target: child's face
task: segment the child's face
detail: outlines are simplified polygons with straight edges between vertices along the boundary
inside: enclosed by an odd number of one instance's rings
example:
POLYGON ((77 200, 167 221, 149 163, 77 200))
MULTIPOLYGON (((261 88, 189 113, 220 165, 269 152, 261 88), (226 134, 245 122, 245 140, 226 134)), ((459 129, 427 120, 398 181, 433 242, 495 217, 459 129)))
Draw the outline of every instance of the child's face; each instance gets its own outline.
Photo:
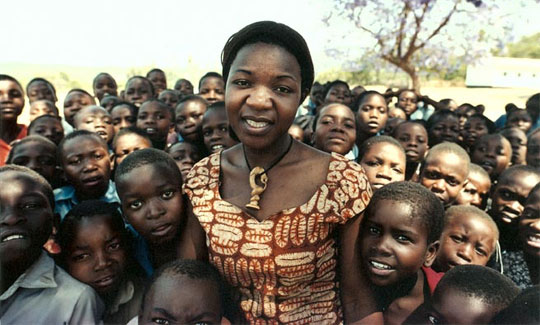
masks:
POLYGON ((524 173, 518 173, 513 177, 504 177, 499 180, 492 197, 492 215, 497 222, 513 226, 517 225, 518 219, 524 208, 523 206, 532 188, 540 181, 537 176, 532 174, 523 172, 524 173))
POLYGON ((152 98, 152 91, 150 86, 147 80, 139 78, 134 78, 127 84, 124 95, 124 99, 138 107, 140 107, 146 101, 152 98))
POLYGON ((22 89, 14 82, 10 80, 0 80, 0 120, 6 120, 17 121, 18 116, 21 114, 25 103, 24 100, 24 93, 22 89))
POLYGON ((446 290, 441 290, 440 296, 434 296, 431 308, 427 316, 427 321, 431 324, 488 324, 496 312, 493 307, 483 302, 480 298, 469 295, 452 288, 446 288, 446 290))
POLYGON ((213 77, 207 77, 202 81, 201 86, 199 90, 199 95, 208 101, 210 104, 215 102, 224 100, 224 86, 225 86, 224 82, 221 78, 213 77))
POLYGON ((0 173, 0 184, 9 184, 9 186, 0 186, 0 235, 0 255, 2 259, 2 272, 8 267, 25 266, 39 255, 52 230, 53 209, 45 192, 41 185, 25 174, 17 171, 8 171, 0 173))
POLYGON ((394 108, 388 111, 390 112, 388 114, 389 118, 394 118, 404 120, 408 119, 407 118, 407 116, 403 110, 399 108, 394 108))
POLYGON ((114 80, 111 76, 105 74, 101 74, 97 79, 95 84, 93 88, 94 95, 97 97, 100 102, 104 97, 108 95, 117 96, 117 86, 114 80))
POLYGON ((481 166, 485 170, 486 170, 492 179, 495 179, 509 166, 512 153, 512 150, 509 142, 504 137, 497 135, 488 135, 479 139, 472 153, 471 158, 472 162, 481 166))
POLYGON ((507 126, 516 127, 517 127, 526 133, 527 132, 528 132, 532 125, 532 120, 530 116, 526 110, 517 110, 519 111, 512 112, 507 122, 507 126))
POLYGON ((460 129, 463 129, 468 118, 473 115, 475 114, 475 110, 467 106, 462 106, 458 107, 456 111, 455 111, 458 117, 460 129))
POLYGON ((179 91, 182 95, 191 95, 194 93, 193 90, 193 86, 190 82, 186 80, 183 80, 177 84, 177 87, 175 87, 175 90, 179 91))
POLYGON ((87 130, 93 132, 97 134, 104 140, 109 144, 114 136, 114 129, 112 120, 111 116, 104 108, 97 106, 92 106, 82 109, 75 117, 74 121, 74 125, 76 129, 83 130, 87 130))
POLYGON ((191 142, 195 142, 198 138, 203 116, 206 110, 206 105, 198 100, 191 100, 181 104, 176 110, 176 131, 186 140, 191 142))
POLYGON ((30 117, 30 121, 32 121, 36 118, 43 115, 47 115, 58 116, 58 112, 52 107, 51 106, 52 103, 44 100, 40 100, 32 102, 29 113, 30 117))
POLYGON ((116 180, 118 191, 122 206, 123 213, 128 221, 143 238, 152 246, 156 247, 163 244, 171 243, 180 233, 180 226, 184 217, 184 207, 181 184, 181 180, 173 176, 173 173, 162 166, 144 165, 133 169, 116 180))
POLYGON ((127 106, 123 105, 118 105, 113 108, 111 112, 112 124, 113 124, 114 132, 115 133, 119 132, 122 129, 126 128, 135 124, 137 118, 127 106))
POLYGON ((160 93, 160 94, 158 98, 159 99, 166 103, 167 105, 173 109, 175 109, 176 106, 179 100, 179 96, 173 91, 169 90, 165 90, 160 93))
POLYGON ((50 85, 45 82, 41 81, 34 81, 28 88, 28 96, 30 104, 38 100, 48 100, 53 103, 57 103, 57 98, 53 90, 50 85))
POLYGON ((352 101, 352 98, 351 93, 347 86, 343 84, 337 84, 333 86, 332 86, 326 95, 325 100, 324 98, 324 103, 328 104, 331 103, 337 103, 346 105, 350 105, 352 101))
POLYGON ((426 152, 428 148, 428 137, 426 129, 422 126, 416 123, 405 123, 399 126, 396 130, 395 138, 400 142, 405 150, 408 163, 409 162, 420 162, 424 159, 426 152))
POLYGON ((411 91, 402 91, 398 98, 397 106, 404 111, 407 116, 409 116, 415 112, 417 108, 417 103, 418 99, 415 93, 411 91))
POLYGON ((100 106, 104 108, 109 112, 119 103, 121 102, 120 98, 110 95, 103 97, 100 101, 100 106))
POLYGON ((365 153, 360 162, 365 171, 372 188, 378 189, 389 183, 400 181, 403 181, 405 178, 406 158, 404 153, 399 148, 392 144, 383 142, 375 144, 365 153))
POLYGON ((391 136, 394 130, 399 124, 403 123, 403 120, 396 118, 389 118, 386 123, 382 134, 391 136))
POLYGON ((477 117, 471 117, 465 122, 464 129, 464 140, 465 144, 469 147, 473 146, 477 139, 486 134, 488 134, 488 129, 486 125, 482 119, 477 117))
POLYGON ((47 138, 53 142, 54 142, 57 146, 64 137, 64 130, 60 120, 53 118, 43 118, 38 121, 34 123, 32 128, 29 132, 29 135, 40 135, 47 138))
POLYGON ((304 140, 304 133, 303 129, 299 126, 295 124, 293 124, 289 129, 288 133, 290 134, 292 138, 300 142, 303 142, 304 140))
POLYGON ((54 177, 57 169, 56 150, 53 146, 37 141, 31 141, 18 145, 13 153, 11 163, 13 164, 27 167, 37 172, 45 178, 50 184, 54 177))
POLYGON ((382 287, 395 284, 417 273, 423 265, 430 266, 436 254, 436 244, 427 245, 428 232, 419 217, 411 216, 411 207, 407 204, 391 200, 380 200, 372 216, 368 216, 362 225, 361 253, 367 277, 374 285, 382 287))
POLYGON ((80 136, 64 143, 64 147, 62 151, 62 165, 68 181, 75 189, 79 200, 84 199, 96 199, 104 195, 107 190, 109 184, 111 164, 107 147, 92 136, 80 136))
POLYGON ((139 110, 136 123, 137 127, 144 130, 151 140, 156 141, 162 141, 166 140, 168 133, 172 126, 171 117, 169 109, 161 106, 160 103, 152 101, 142 105, 139 110))
POLYGON ((148 78, 152 83, 156 92, 156 94, 160 94, 163 90, 167 89, 167 84, 166 77, 164 73, 160 71, 153 71, 153 72, 149 74, 148 78))
POLYGON ((435 263, 438 267, 438 271, 445 272, 457 265, 473 264, 485 266, 495 249, 496 241, 496 231, 490 223, 478 216, 465 214, 452 216, 445 226, 440 241, 440 246, 435 263))
POLYGON ((107 295, 116 291, 124 276, 127 260, 127 254, 125 244, 121 233, 114 229, 111 220, 111 216, 103 215, 97 215, 90 218, 83 218, 74 230, 72 243, 65 249, 67 269, 71 276, 80 281, 91 286, 96 292, 102 296, 107 295))
POLYGON ((468 182, 463 188, 460 192, 455 202, 459 205, 472 205, 477 207, 481 209, 484 209, 489 193, 491 186, 491 180, 487 177, 481 174, 477 173, 470 172, 468 178, 468 182))
POLYGON ((387 121, 388 117, 388 111, 386 102, 383 96, 375 95, 370 95, 362 101, 357 113, 358 125, 360 132, 372 135, 376 134, 383 129, 387 121))
POLYGON ((519 235, 523 245, 523 251, 528 255, 540 257, 540 189, 530 193, 519 221, 519 235))
POLYGON ((526 159, 527 165, 531 166, 539 170, 540 170, 540 132, 536 132, 536 133, 532 135, 528 141, 526 159))
POLYGON ((350 151, 354 145, 356 138, 356 126, 354 114, 350 108, 341 104, 331 104, 321 110, 319 119, 317 121, 316 129, 314 135, 314 146, 319 149, 326 152, 335 152, 344 155, 350 151))
POLYGON ((189 172, 196 162, 197 162, 201 159, 195 147, 189 143, 183 142, 172 145, 169 149, 169 154, 175 161, 182 174, 182 178, 185 180, 189 172))
POLYGON ((446 116, 434 124, 429 131, 429 139, 432 146, 445 141, 450 142, 456 143, 458 139, 459 133, 459 123, 457 118, 452 116, 446 116))
POLYGON ((64 116, 66 120, 70 125, 74 125, 73 119, 77 112, 78 112, 83 108, 91 105, 95 105, 95 102, 93 98, 82 92, 75 91, 67 95, 64 101, 64 116))
POLYGON ((115 166, 117 166, 132 152, 146 148, 151 148, 152 144, 149 140, 138 135, 133 133, 129 133, 116 138, 116 145, 114 149, 115 161, 115 166))
POLYGON ((463 166, 467 163, 458 156, 450 152, 442 152, 441 154, 426 161, 422 169, 420 176, 420 183, 431 191, 442 201, 445 206, 452 204, 456 199, 467 180, 467 172, 463 166))
POLYGON ((192 279, 184 275, 172 275, 164 274, 157 279, 148 293, 143 303, 142 311, 139 316, 139 324, 148 324, 152 323, 163 324, 220 324, 222 316, 222 308, 217 286, 213 283, 207 280, 197 279, 192 279), (178 295, 178 292, 183 292, 187 294, 178 295))
POLYGON ((505 138, 509 141, 512 149, 512 153, 511 160, 512 165, 518 165, 526 163, 527 145, 527 138, 525 133, 521 130, 517 128, 511 128, 504 134, 505 138))
POLYGON ((229 125, 225 110, 215 111, 217 110, 212 110, 204 115, 202 122, 202 131, 205 147, 211 152, 217 152, 235 145, 237 143, 229 136, 229 125))

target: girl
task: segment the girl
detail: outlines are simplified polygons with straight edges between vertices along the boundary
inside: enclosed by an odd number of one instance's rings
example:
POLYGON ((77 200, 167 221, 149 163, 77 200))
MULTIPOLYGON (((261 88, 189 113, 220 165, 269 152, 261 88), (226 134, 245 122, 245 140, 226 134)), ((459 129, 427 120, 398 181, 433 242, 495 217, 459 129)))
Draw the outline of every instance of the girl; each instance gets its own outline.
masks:
POLYGON ((114 78, 109 74, 105 72, 101 72, 95 77, 93 81, 93 91, 95 96, 103 107, 102 99, 106 96, 112 95, 113 96, 118 96, 117 89, 117 84, 114 78))
POLYGON ((373 136, 378 134, 385 127, 388 117, 388 109, 385 98, 379 93, 375 91, 366 91, 360 95, 358 102, 356 115, 358 126, 356 141, 357 146, 360 146, 364 141, 373 136))
POLYGON ((208 72, 200 79, 199 84, 199 96, 203 97, 209 104, 220 101, 224 101, 224 81, 221 75, 215 72, 208 72))
POLYGON ((352 98, 349 86, 346 82, 339 80, 335 80, 327 85, 325 88, 324 97, 324 104, 337 103, 343 104, 349 106, 352 102, 352 98))
POLYGON ((335 152, 342 155, 346 155, 351 150, 354 145, 356 137, 356 122, 354 112, 347 106, 336 103, 332 103, 324 106, 316 117, 313 125, 314 133, 312 134, 313 140, 312 142, 314 147, 327 153, 335 152))
MULTIPOLYGON (((236 291, 242 313, 247 321, 330 323, 351 322, 363 319, 367 322, 381 321, 381 314, 366 317, 375 311, 375 305, 360 268, 357 245, 359 224, 371 193, 366 177, 359 165, 337 154, 329 155, 294 140, 287 134, 299 106, 308 94, 314 77, 312 60, 304 38, 287 26, 269 20, 248 25, 230 38, 224 48, 222 57, 223 74, 226 85, 225 103, 231 127, 241 143, 202 160, 194 166, 187 179, 184 189, 191 201, 193 215, 188 219, 185 236, 191 236, 191 245, 186 245, 182 251, 183 258, 195 257, 210 261, 236 291)), ((231 323, 242 322, 238 318, 231 323)))
POLYGON ((140 76, 134 76, 127 80, 124 96, 124 100, 133 104, 138 108, 146 101, 155 97, 155 90, 153 85, 151 81, 144 77, 140 76))
POLYGON ((24 138, 27 133, 27 129, 25 125, 19 124, 17 122, 19 116, 22 112, 25 103, 24 98, 24 92, 20 83, 14 78, 8 75, 0 74, 0 166, 4 165, 8 154, 11 148, 10 143, 15 140, 24 138))
POLYGON ((400 124, 393 130, 393 137, 398 140, 405 150, 407 163, 406 170, 405 179, 408 180, 416 181, 418 177, 420 166, 423 161, 428 148, 428 136, 422 120, 411 120, 400 124))
POLYGON ((470 152, 476 141, 476 140, 486 134, 490 134, 495 132, 495 124, 488 118, 480 114, 476 114, 469 117, 465 123, 462 134, 463 140, 463 144, 466 150, 470 152))
POLYGON ((449 110, 441 110, 434 113, 427 121, 427 128, 429 139, 429 146, 432 147, 442 142, 457 142, 459 134, 459 121, 457 115, 453 112, 449 110))
POLYGON ((359 163, 364 169, 368 179, 373 189, 378 189, 389 183, 405 180, 406 156, 404 149, 398 141, 391 137, 387 136, 377 136, 366 140, 359 148, 359 163))

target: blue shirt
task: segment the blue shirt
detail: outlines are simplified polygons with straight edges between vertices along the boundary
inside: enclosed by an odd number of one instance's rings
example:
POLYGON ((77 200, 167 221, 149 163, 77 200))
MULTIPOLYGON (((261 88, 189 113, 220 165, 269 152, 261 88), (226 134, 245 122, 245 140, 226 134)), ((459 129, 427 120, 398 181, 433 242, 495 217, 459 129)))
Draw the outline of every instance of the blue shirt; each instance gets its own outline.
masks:
MULTIPOLYGON (((54 190, 55 202, 55 212, 59 214, 62 220, 72 208, 76 205, 80 203, 76 196, 74 187, 70 185, 71 186, 65 186, 54 190)), ((97 199, 109 203, 116 203, 120 204, 120 202, 116 189, 114 182, 109 181, 109 185, 107 191, 102 197, 97 199)))

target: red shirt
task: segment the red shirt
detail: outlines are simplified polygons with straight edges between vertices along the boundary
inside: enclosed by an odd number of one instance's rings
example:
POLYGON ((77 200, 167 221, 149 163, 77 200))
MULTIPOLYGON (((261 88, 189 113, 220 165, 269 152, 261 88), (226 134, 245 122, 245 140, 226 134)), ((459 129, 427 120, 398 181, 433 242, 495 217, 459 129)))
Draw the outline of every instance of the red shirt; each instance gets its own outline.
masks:
MULTIPOLYGON (((4 140, 0 139, 0 166, 4 165, 10 150, 11 150, 11 146, 7 143, 4 140)), ((27 136, 27 128, 25 125, 19 124, 18 123, 17 127, 21 129, 15 140, 19 140, 27 136)))

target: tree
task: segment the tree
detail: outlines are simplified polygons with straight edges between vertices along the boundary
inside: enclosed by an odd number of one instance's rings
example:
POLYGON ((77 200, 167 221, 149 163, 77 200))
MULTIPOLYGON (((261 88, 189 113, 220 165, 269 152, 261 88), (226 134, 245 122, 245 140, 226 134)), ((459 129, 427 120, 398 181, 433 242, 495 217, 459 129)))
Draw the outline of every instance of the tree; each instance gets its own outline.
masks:
POLYGON ((540 33, 536 33, 536 34, 528 36, 522 37, 518 42, 512 43, 507 46, 508 50, 508 54, 510 57, 527 58, 533 58, 540 59, 540 33))
MULTIPOLYGON (((374 58, 381 59, 399 68, 411 78, 413 89, 420 90, 419 72, 425 71, 451 68, 450 58, 458 70, 460 66, 455 64, 457 56, 461 63, 467 63, 485 55, 494 47, 501 47, 511 33, 511 21, 516 16, 504 7, 504 0, 392 0, 335 0, 334 9, 323 20, 329 25, 345 21, 352 22, 356 28, 347 39, 344 46, 353 46, 364 53, 368 53, 374 58)), ((349 51, 334 45, 328 52, 338 57, 349 51)), ((540 1, 536 0, 521 0, 521 6, 540 1)), ((363 55, 357 52, 356 57, 363 55)))

